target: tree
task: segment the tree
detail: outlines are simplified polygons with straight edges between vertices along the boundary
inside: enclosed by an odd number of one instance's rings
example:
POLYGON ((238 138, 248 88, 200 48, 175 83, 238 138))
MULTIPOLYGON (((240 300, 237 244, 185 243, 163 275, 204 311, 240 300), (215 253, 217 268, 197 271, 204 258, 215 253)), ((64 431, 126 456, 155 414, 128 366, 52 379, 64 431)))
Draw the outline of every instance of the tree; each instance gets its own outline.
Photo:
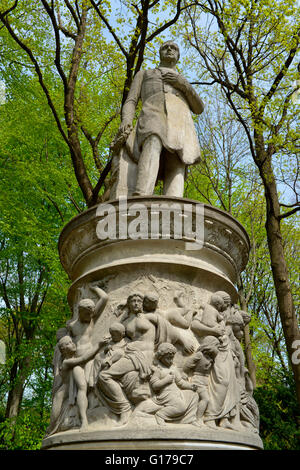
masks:
POLYGON ((52 120, 35 79, 22 73, 22 67, 14 64, 14 72, 11 78, 6 77, 7 91, 7 100, 0 108, 0 127, 5 130, 0 136, 0 149, 1 187, 6 189, 2 191, 0 203, 0 338, 6 343, 7 360, 1 371, 1 394, 7 393, 5 417, 12 418, 18 416, 29 377, 37 368, 41 353, 53 345, 55 328, 62 324, 68 312, 63 294, 67 289, 67 281, 60 265, 56 245, 62 225, 76 212, 70 196, 77 193, 72 169, 65 161, 66 148, 60 144, 56 130, 51 126, 52 120), (57 297, 56 304, 52 302, 52 311, 49 311, 49 300, 55 293, 57 297), (28 120, 18 118, 26 115, 28 120))
MULTIPOLYGON (((280 201, 277 184, 278 156, 288 158, 296 176, 298 165, 292 158, 299 148, 299 137, 296 131, 296 121, 298 110, 291 100, 294 90, 290 86, 297 76, 296 61, 300 39, 299 7, 292 1, 275 3, 268 0, 257 2, 253 0, 238 2, 231 0, 209 1, 196 1, 196 6, 188 10, 188 19, 184 24, 186 28, 185 39, 194 50, 212 83, 217 83, 221 88, 235 114, 246 134, 252 158, 258 170, 263 184, 266 203, 266 220, 265 224, 275 289, 287 349, 290 360, 294 351, 294 346, 300 338, 300 334, 291 290, 282 234, 282 226, 286 218, 300 209, 298 199, 291 199, 288 204, 280 201), (200 17, 203 13, 210 19, 208 28, 201 26, 200 17)), ((300 364, 291 361, 299 404, 300 402, 300 364)), ((205 80, 203 71, 203 84, 205 80)))
POLYGON ((0 20, 12 39, 17 44, 26 67, 31 66, 38 79, 61 135, 68 147, 78 184, 88 208, 99 201, 99 192, 111 168, 111 161, 108 152, 99 159, 98 146, 99 142, 107 128, 118 113, 112 106, 113 99, 105 112, 106 117, 102 125, 95 124, 96 115, 93 126, 87 127, 88 121, 80 110, 83 103, 91 105, 94 101, 95 91, 87 98, 91 90, 91 85, 104 64, 102 76, 106 78, 111 74, 110 85, 112 94, 120 93, 122 97, 121 102, 123 104, 134 76, 141 68, 144 58, 146 46, 175 23, 186 6, 182 7, 182 0, 167 3, 156 0, 152 2, 143 0, 134 4, 122 1, 122 6, 127 11, 116 21, 120 26, 112 27, 113 13, 110 3, 90 0, 74 1, 61 0, 53 1, 40 0, 24 1, 20 0, 10 1, 5 0, 0 11, 0 20), (61 91, 62 102, 55 102, 47 74, 49 63, 54 64, 59 80, 56 84, 61 91), (93 171, 89 171, 90 165, 86 157, 82 134, 89 145, 96 166, 97 182, 93 182, 93 171), (159 15, 168 6, 172 19, 160 21, 159 15), (110 34, 117 48, 117 52, 106 37, 110 34), (40 25, 43 24, 46 37, 41 37, 40 25), (125 28, 119 29, 125 23, 130 28, 129 33, 125 33, 125 28), (34 28, 38 16, 38 27, 34 35, 34 28), (49 45, 45 53, 44 40, 49 45))
MULTIPOLYGON (((206 104, 205 111, 197 123, 198 134, 201 145, 201 159, 199 164, 189 169, 186 185, 186 193, 191 197, 210 204, 228 212, 240 221, 245 227, 250 237, 251 244, 250 261, 246 268, 246 283, 244 282, 245 274, 240 275, 237 280, 240 308, 248 312, 250 299, 254 292, 254 282, 257 265, 261 230, 254 229, 262 220, 261 204, 257 204, 262 198, 258 172, 249 165, 249 149, 241 124, 237 121, 233 112, 220 92, 215 86, 211 89, 204 90, 206 104)), ((256 385, 256 368, 253 358, 249 324, 244 327, 244 347, 248 370, 254 386, 256 385)), ((251 309, 255 317, 256 310, 251 309)))

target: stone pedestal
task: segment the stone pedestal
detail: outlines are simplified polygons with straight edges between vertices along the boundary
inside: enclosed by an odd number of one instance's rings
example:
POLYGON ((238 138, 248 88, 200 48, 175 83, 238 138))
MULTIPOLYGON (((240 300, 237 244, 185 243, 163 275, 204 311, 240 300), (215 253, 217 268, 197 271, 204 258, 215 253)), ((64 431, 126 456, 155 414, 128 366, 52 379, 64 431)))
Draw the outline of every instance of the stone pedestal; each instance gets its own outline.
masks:
MULTIPOLYGON (((238 275, 246 266, 250 246, 247 234, 242 226, 227 213, 207 205, 200 206, 197 201, 159 196, 150 196, 111 201, 105 206, 94 206, 71 220, 63 230, 59 242, 59 250, 62 264, 72 283, 67 297, 75 320, 78 316, 78 306, 80 299, 88 297, 96 303, 97 297, 90 287, 98 284, 108 296, 106 307, 95 323, 91 335, 91 346, 95 346, 107 335, 112 324, 123 323, 130 331, 130 312, 126 311, 126 301, 131 294, 155 296, 158 301, 155 311, 151 312, 156 336, 153 354, 153 371, 159 366, 155 355, 160 343, 174 343, 177 350, 173 365, 185 382, 194 383, 193 368, 187 373, 186 362, 201 346, 203 337, 193 325, 216 291, 226 292, 231 298, 230 310, 234 313, 233 305, 237 300, 237 293, 234 285, 238 275), (190 323, 186 326, 179 325, 174 319, 178 313, 190 323), (106 220, 111 231, 110 238, 102 239, 106 220), (163 318, 165 333, 157 322, 159 317, 163 318)), ((148 392, 128 393, 122 377, 113 380, 120 384, 133 412, 126 423, 120 426, 118 412, 111 408, 103 397, 98 377, 104 369, 98 364, 105 359, 105 353, 101 350, 92 362, 98 361, 95 369, 92 384, 87 376, 89 401, 87 413, 88 428, 81 431, 76 401, 64 414, 55 432, 44 438, 43 449, 262 449, 262 443, 253 423, 257 418, 252 414, 253 399, 243 376, 238 378, 240 397, 239 403, 224 416, 208 423, 215 425, 215 430, 206 424, 200 427, 185 418, 188 414, 184 410, 176 417, 159 424, 151 407, 151 400, 157 404, 157 390, 153 392, 151 378, 142 380, 141 389, 146 383, 148 392), (148 399, 150 407, 140 413, 134 413, 142 401, 148 399), (231 423, 235 414, 240 414, 238 427, 233 431, 231 423)), ((244 365, 240 350, 232 334, 234 321, 228 320, 222 345, 227 344, 227 352, 236 370, 243 370, 244 365), (228 333, 229 329, 233 340, 231 345, 228 333)), ((176 389, 179 396, 195 398, 197 391, 181 389, 180 380, 176 389)), ((139 335, 130 333, 125 338, 129 346, 139 335)), ((137 363, 131 354, 136 374, 139 375, 137 363)), ((168 406, 168 395, 161 408, 168 406)), ((200 385, 209 391, 207 380, 205 385, 200 385)), ((224 387, 230 387, 227 373, 227 381, 224 387)), ((242 318, 241 312, 232 316, 242 318)), ((210 368, 215 367, 211 359, 210 368)), ((224 401, 228 399, 225 390, 224 401)))

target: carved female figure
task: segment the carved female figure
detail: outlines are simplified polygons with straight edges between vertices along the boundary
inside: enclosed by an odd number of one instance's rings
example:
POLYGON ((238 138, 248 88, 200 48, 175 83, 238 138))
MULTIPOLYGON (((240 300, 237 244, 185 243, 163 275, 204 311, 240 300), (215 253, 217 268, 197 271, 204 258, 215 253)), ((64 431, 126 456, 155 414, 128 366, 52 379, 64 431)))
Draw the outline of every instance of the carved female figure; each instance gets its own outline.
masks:
POLYGON ((135 372, 143 380, 148 379, 151 373, 151 368, 154 352, 154 346, 156 334, 155 325, 151 320, 153 318, 143 313, 143 294, 135 293, 128 297, 127 302, 129 316, 124 322, 126 336, 132 341, 126 345, 124 356, 114 363, 108 370, 104 370, 99 373, 98 384, 106 402, 112 411, 120 416, 119 425, 126 424, 131 414, 132 410, 131 404, 123 390, 122 381, 128 373, 135 372))
POLYGON ((232 329, 230 324, 231 298, 226 292, 218 291, 216 294, 222 297, 224 302, 224 318, 226 322, 225 334, 220 337, 220 341, 219 352, 214 362, 210 376, 209 387, 209 392, 210 398, 205 415, 205 421, 207 425, 214 427, 218 424, 222 427, 238 430, 240 426, 239 418, 240 386, 236 374, 236 355, 233 350, 231 341, 232 329))

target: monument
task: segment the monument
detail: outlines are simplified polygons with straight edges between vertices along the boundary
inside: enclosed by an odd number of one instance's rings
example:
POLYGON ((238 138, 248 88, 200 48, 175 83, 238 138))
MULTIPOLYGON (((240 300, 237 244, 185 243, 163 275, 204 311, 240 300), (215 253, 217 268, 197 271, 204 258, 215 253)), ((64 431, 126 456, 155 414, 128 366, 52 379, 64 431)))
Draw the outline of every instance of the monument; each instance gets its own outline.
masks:
POLYGON ((205 105, 190 84, 175 68, 179 55, 179 47, 169 40, 160 47, 161 64, 158 68, 137 73, 123 108, 120 129, 112 145, 114 156, 112 193, 109 201, 90 208, 70 221, 62 231, 59 242, 59 251, 62 264, 72 282, 67 296, 73 317, 58 331, 53 363, 54 375, 51 421, 42 445, 42 449, 260 449, 263 445, 259 435, 259 412, 253 396, 253 388, 246 366, 241 342, 244 327, 251 317, 236 306, 237 293, 234 285, 240 272, 246 267, 250 246, 248 236, 243 227, 226 212, 183 197, 186 166, 197 163, 200 153, 191 113, 201 114, 205 105), (163 180, 164 195, 153 195, 157 180, 163 180), (137 105, 141 98, 142 106, 136 124, 132 124, 137 105))

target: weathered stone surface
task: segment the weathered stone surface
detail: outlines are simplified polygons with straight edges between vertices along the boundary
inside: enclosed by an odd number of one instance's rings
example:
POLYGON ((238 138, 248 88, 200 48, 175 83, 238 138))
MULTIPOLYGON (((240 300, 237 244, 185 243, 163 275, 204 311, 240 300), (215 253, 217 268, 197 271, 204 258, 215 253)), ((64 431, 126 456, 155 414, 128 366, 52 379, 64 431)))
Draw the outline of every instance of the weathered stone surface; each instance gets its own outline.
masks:
POLYGON ((206 206, 199 212, 198 202, 185 199, 151 196, 130 198, 124 211, 124 201, 110 201, 104 212, 103 206, 93 207, 70 221, 61 234, 59 247, 62 263, 72 282, 68 297, 73 316, 59 332, 54 361, 53 409, 48 434, 43 443, 43 448, 80 449, 148 449, 261 448, 262 444, 258 434, 259 416, 240 343, 244 327, 251 319, 234 304, 237 297, 234 285, 237 275, 246 265, 249 249, 249 238, 242 226, 225 212, 206 206), (99 237, 107 213, 116 218, 115 237, 104 240, 99 237), (132 239, 128 230, 136 215, 137 208, 147 216, 137 239, 132 239), (179 213, 193 221, 192 229, 185 233, 176 218, 179 213), (165 221, 170 219, 169 233, 165 232, 165 221), (151 218, 154 211, 157 223, 153 225, 151 218), (204 237, 197 238, 196 227, 204 237), (170 216, 170 209, 175 207, 176 213, 170 216))
POLYGON ((133 427, 126 427, 126 429, 95 431, 85 432, 69 431, 51 436, 45 439, 43 443, 43 449, 64 450, 146 450, 148 449, 161 450, 165 449, 172 450, 254 450, 262 448, 262 442, 258 435, 227 430, 211 430, 208 428, 198 429, 193 426, 187 425, 181 425, 181 432, 173 425, 168 425, 167 429, 160 429, 156 426, 150 424, 145 431, 145 426, 133 427))
POLYGON ((164 181, 163 189, 164 194, 173 197, 182 197, 184 189, 185 170, 186 166, 196 163, 200 158, 200 148, 191 113, 201 114, 204 108, 203 102, 189 82, 175 70, 180 55, 178 46, 170 40, 160 47, 160 66, 154 69, 138 71, 131 86, 127 99, 122 109, 122 122, 118 133, 112 146, 114 150, 114 173, 115 183, 111 193, 111 199, 123 195, 131 195, 134 186, 134 195, 152 195, 158 178, 164 181), (135 128, 131 129, 139 99, 142 101, 142 107, 135 128))
POLYGON ((196 163, 201 155, 191 113, 201 114, 205 105, 189 83, 175 68, 179 55, 178 46, 169 40, 160 47, 161 62, 159 68, 137 72, 122 111, 122 123, 111 147, 113 152, 111 201, 89 209, 72 220, 63 230, 59 242, 60 260, 72 283, 67 296, 73 317, 58 331, 54 359, 53 403, 50 424, 42 448, 79 449, 131 449, 191 449, 218 448, 253 449, 263 447, 258 434, 259 414, 240 342, 245 327, 251 317, 236 306, 237 293, 234 284, 247 262, 250 246, 247 234, 242 226, 228 214, 210 206, 182 198, 186 166, 196 163), (164 196, 152 196, 157 179, 163 179, 164 196), (132 124, 139 98, 142 102, 142 108, 134 130, 132 124))

